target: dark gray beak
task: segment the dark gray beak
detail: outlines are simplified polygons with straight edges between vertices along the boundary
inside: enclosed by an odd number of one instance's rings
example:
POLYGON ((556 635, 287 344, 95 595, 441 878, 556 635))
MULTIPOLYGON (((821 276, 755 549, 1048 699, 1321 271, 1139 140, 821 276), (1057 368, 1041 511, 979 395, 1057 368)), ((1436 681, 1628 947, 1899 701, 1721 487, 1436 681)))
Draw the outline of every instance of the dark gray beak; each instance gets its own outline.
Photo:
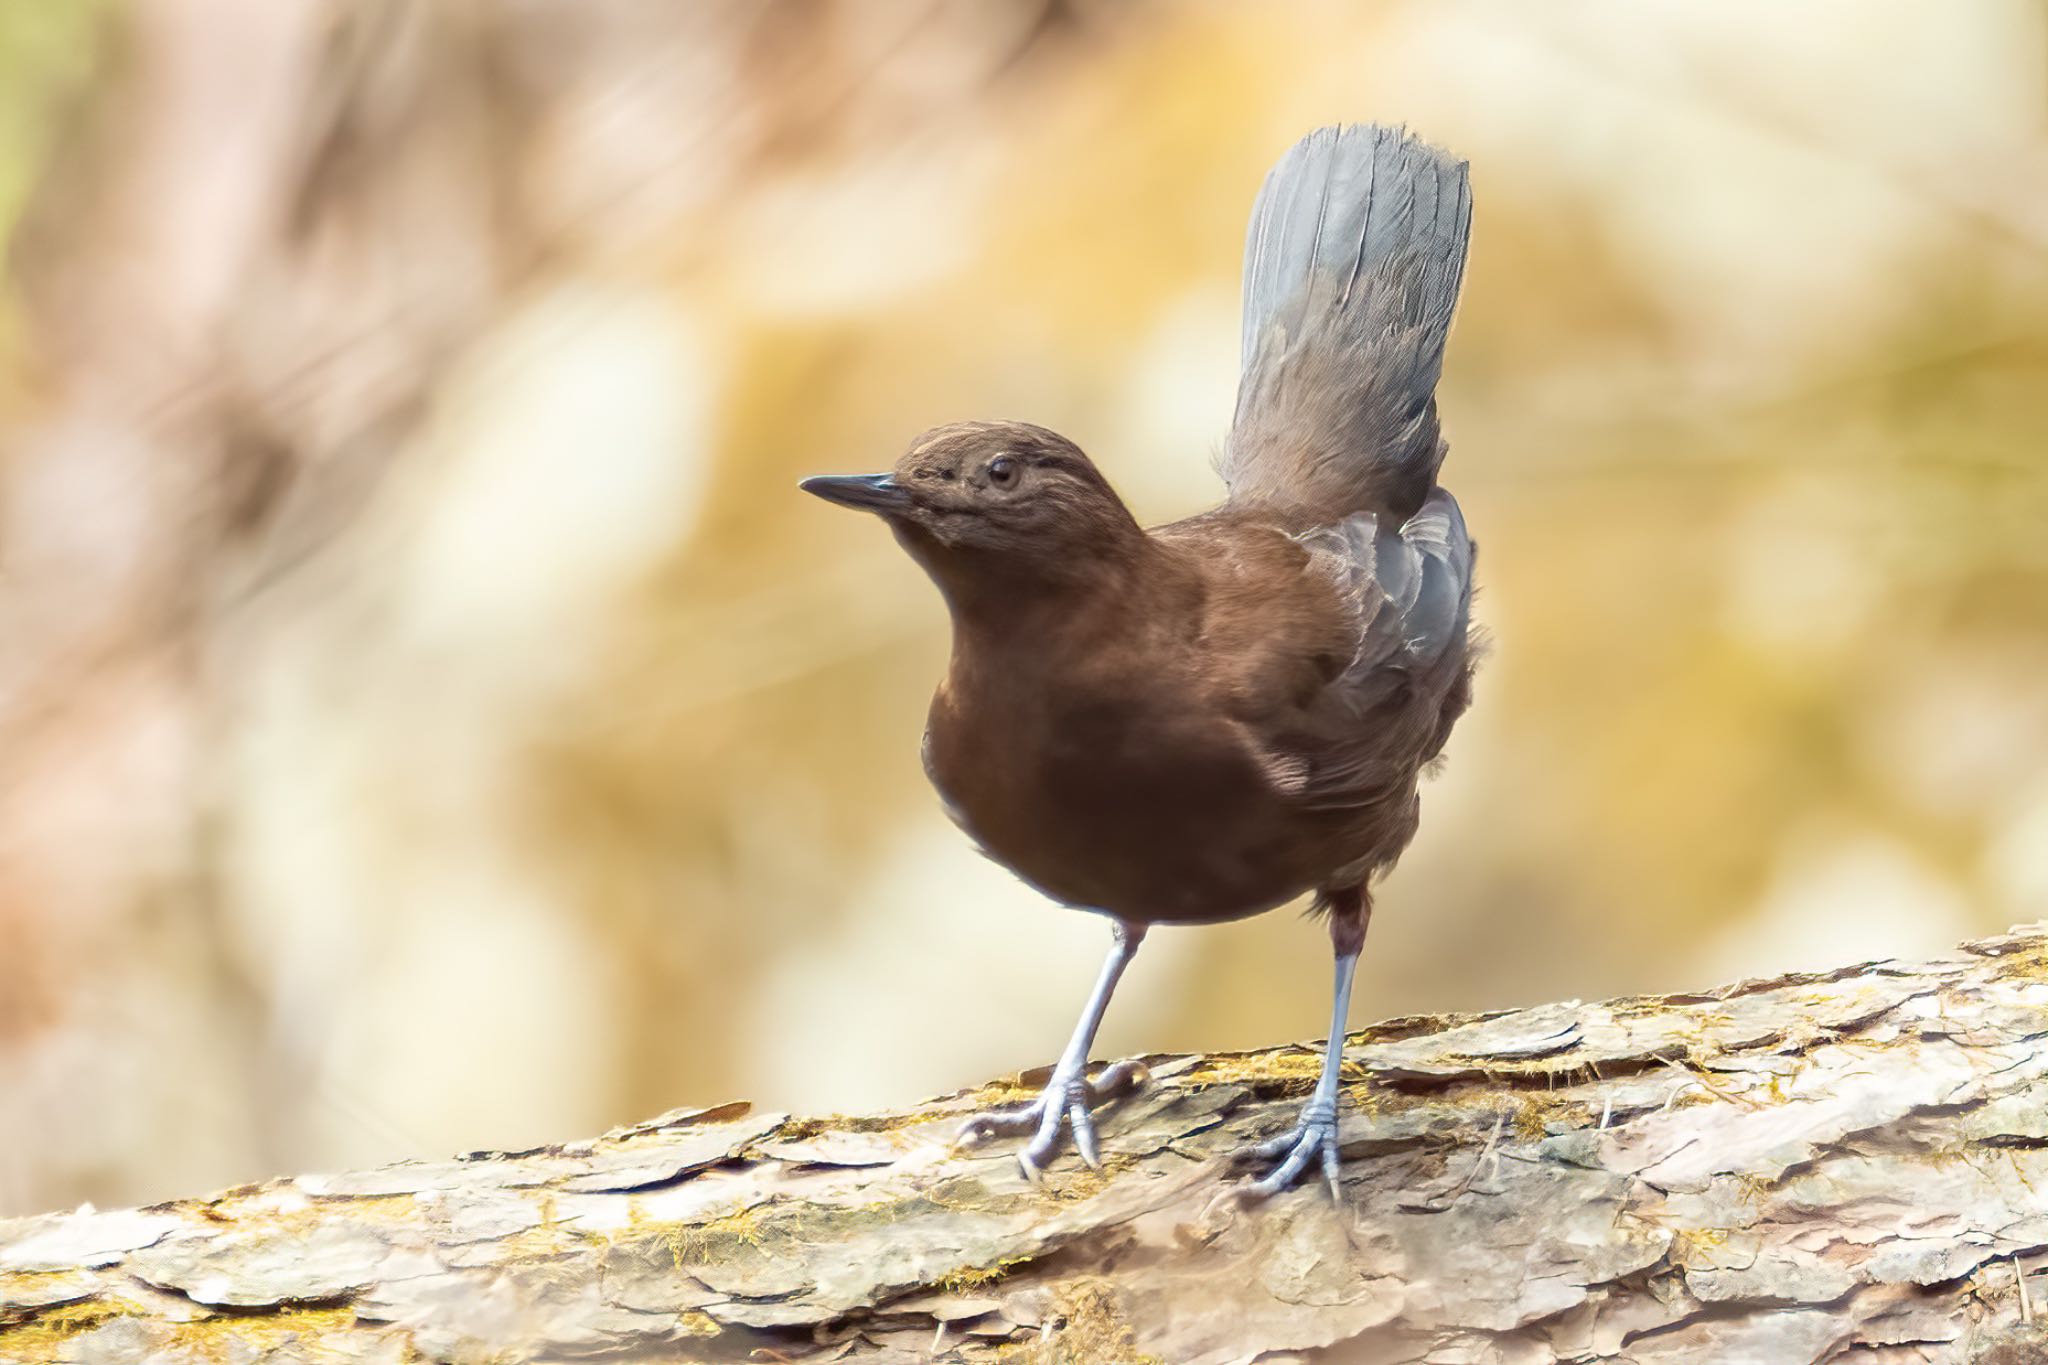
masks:
POLYGON ((815 476, 801 480, 800 488, 826 500, 843 506, 885 514, 893 514, 908 511, 911 505, 908 492, 889 474, 852 476, 815 476))

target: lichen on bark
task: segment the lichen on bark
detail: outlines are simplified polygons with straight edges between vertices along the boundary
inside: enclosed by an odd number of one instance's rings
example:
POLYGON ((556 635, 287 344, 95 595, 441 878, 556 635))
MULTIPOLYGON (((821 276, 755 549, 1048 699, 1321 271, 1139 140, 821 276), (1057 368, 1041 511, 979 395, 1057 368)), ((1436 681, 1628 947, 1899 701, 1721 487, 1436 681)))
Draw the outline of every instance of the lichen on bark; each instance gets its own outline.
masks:
POLYGON ((1239 1203, 1233 1151, 1286 1125, 1316 1066, 1312 1047, 1149 1060, 1150 1080, 1103 1116, 1104 1173, 1064 1163, 1035 1188, 1020 1177, 1006 1143, 961 1153, 947 1141, 962 1116, 992 1096, 986 1086, 890 1115, 795 1119, 732 1105, 670 1114, 581 1143, 265 1183, 140 1210, 64 1214, 0 1223, 0 1360, 94 1362, 519 1360, 1006 1361, 1228 1365, 1232 1362, 1558 1362, 2004 1365, 2043 1358, 2032 1275, 2048 1244, 2048 934, 2038 926, 1966 946, 1955 957, 1753 981, 1706 993, 1389 1022, 1351 1036, 1341 1198, 1314 1184, 1257 1207, 1239 1203))

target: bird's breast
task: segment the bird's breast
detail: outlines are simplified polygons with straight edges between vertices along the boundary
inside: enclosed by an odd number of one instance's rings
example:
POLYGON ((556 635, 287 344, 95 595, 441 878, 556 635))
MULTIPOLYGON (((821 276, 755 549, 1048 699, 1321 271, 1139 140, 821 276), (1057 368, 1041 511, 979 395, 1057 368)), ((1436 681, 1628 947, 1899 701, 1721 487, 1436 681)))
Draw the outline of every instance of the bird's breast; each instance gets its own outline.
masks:
POLYGON ((935 696, 925 742, 926 769, 951 815, 989 854, 1055 899, 1145 921, 1223 920, 1265 909, 1307 889, 1315 854, 1301 848, 1301 824, 1280 807, 1270 782, 1225 717, 1208 715, 1200 697, 1170 680, 1026 680, 1013 675, 982 687, 953 678, 935 696))

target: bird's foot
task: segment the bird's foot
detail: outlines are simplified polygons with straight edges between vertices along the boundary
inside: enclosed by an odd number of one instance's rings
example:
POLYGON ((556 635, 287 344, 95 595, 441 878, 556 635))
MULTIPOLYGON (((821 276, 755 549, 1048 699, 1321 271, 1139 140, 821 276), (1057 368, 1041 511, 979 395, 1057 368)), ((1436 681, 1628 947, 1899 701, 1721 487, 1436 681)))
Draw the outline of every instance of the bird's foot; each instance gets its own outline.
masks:
POLYGON ((1132 1090, 1146 1079, 1145 1067, 1134 1060, 1113 1063, 1091 1078, 1082 1067, 1057 1067, 1037 1100, 976 1114, 962 1125, 955 1140, 956 1145, 973 1146, 998 1135, 1034 1134, 1017 1157, 1025 1177, 1035 1185, 1058 1148, 1063 1124, 1071 1130, 1074 1148, 1088 1166, 1099 1170, 1102 1164, 1091 1109, 1132 1090))
POLYGON ((1314 1161, 1320 1160, 1321 1171, 1334 1200, 1339 1200, 1339 1158, 1336 1104, 1319 1096, 1306 1104, 1294 1129, 1246 1150, 1254 1160, 1281 1163, 1264 1177, 1243 1187, 1244 1198, 1258 1200, 1267 1198, 1291 1188, 1314 1161))

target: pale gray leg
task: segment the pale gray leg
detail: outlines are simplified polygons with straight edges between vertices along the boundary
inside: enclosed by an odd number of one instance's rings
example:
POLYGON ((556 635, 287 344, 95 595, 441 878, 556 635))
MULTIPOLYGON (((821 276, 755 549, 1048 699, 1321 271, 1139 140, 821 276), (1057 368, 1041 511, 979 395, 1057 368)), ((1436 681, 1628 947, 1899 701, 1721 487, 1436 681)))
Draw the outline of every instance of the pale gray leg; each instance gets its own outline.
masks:
POLYGON ((1276 1169, 1247 1188, 1246 1194, 1263 1199, 1291 1187, 1312 1161, 1320 1154, 1323 1175, 1335 1199, 1338 1193, 1339 1157, 1337 1139, 1337 1116, 1342 1056, 1351 987, 1357 954, 1337 957, 1333 1017, 1328 1045, 1316 1088, 1301 1113, 1295 1128, 1252 1149, 1258 1160, 1283 1162, 1276 1169))
POLYGON ((1040 1097, 1034 1101, 977 1115, 963 1124, 956 1141, 973 1144, 999 1134, 1036 1133, 1017 1158, 1027 1178, 1035 1182, 1058 1146, 1062 1123, 1071 1128, 1076 1151, 1090 1167, 1100 1168, 1101 1160, 1091 1115, 1092 1105, 1129 1089, 1142 1077, 1143 1068, 1135 1062, 1119 1062, 1092 1080, 1086 1074, 1090 1050, 1101 1021, 1121 975, 1144 938, 1146 926, 1115 920, 1114 942, 1074 1032, 1040 1097))
POLYGON ((1261 1179, 1245 1187, 1247 1197, 1265 1198, 1290 1188, 1314 1160, 1320 1160, 1321 1171, 1334 1200, 1339 1198, 1339 1155, 1337 1131, 1341 1070, 1353 979, 1370 915, 1370 904, 1361 890, 1331 894, 1331 932, 1335 958, 1332 1018, 1326 1051, 1316 1086, 1292 1130, 1250 1149, 1255 1159, 1282 1163, 1261 1179))

